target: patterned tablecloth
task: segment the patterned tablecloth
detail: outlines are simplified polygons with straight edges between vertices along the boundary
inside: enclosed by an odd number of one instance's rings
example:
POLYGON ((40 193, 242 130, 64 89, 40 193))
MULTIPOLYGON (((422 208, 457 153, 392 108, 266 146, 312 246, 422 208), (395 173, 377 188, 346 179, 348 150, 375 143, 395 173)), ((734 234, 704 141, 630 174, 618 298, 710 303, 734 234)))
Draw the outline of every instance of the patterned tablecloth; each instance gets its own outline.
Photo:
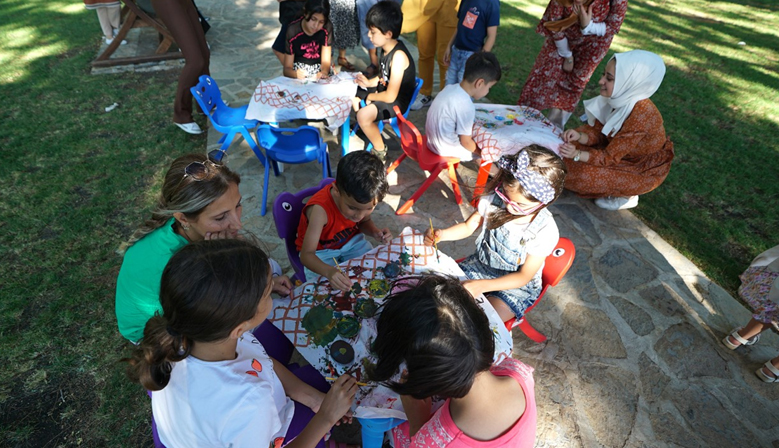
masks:
MULTIPOLYGON (((424 246, 422 234, 407 227, 388 245, 375 248, 362 257, 353 259, 340 265, 355 283, 351 291, 346 294, 340 291, 332 291, 326 278, 321 277, 297 287, 289 298, 274 299, 274 309, 269 318, 274 325, 281 329, 305 358, 325 376, 336 377, 344 373, 350 373, 360 381, 366 381, 364 368, 377 360, 369 348, 376 335, 376 313, 388 291, 392 270, 397 270, 399 277, 431 271, 441 272, 465 278, 455 261, 441 252, 438 261, 434 248, 424 246), (354 349, 354 360, 346 364, 337 363, 329 354, 330 345, 338 341, 345 341, 354 349)), ((373 383, 362 387, 356 398, 355 416, 362 418, 394 417, 406 419, 399 396, 387 388, 373 383)), ((483 296, 476 300, 487 314, 496 342, 495 361, 512 355, 513 339, 488 301, 483 296)))
POLYGON ((352 98, 356 95, 357 87, 353 73, 342 72, 337 75, 315 82, 302 81, 285 77, 279 77, 266 81, 261 81, 257 87, 249 103, 246 115, 246 119, 256 119, 262 122, 279 122, 297 119, 326 119, 328 128, 332 132, 336 132, 337 128, 343 124, 349 116, 352 104, 352 98))
POLYGON ((493 163, 506 154, 514 154, 530 144, 537 144, 547 148, 559 155, 559 146, 563 143, 561 131, 553 124, 538 110, 524 106, 513 106, 494 104, 483 104, 477 103, 473 132, 473 139, 481 149, 482 163, 493 163))

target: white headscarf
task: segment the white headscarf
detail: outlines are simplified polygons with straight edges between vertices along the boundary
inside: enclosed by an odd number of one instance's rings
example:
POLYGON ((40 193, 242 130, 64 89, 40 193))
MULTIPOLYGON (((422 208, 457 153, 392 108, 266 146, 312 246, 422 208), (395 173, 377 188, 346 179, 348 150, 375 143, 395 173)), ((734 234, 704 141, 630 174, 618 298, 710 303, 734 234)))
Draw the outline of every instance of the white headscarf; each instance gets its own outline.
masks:
POLYGON ((583 101, 588 118, 588 123, 593 126, 596 119, 604 124, 602 131, 604 135, 616 134, 630 114, 638 101, 651 97, 660 86, 666 71, 665 65, 661 57, 654 53, 642 50, 634 50, 628 52, 616 54, 611 58, 616 60, 614 86, 611 98, 601 96, 583 101))

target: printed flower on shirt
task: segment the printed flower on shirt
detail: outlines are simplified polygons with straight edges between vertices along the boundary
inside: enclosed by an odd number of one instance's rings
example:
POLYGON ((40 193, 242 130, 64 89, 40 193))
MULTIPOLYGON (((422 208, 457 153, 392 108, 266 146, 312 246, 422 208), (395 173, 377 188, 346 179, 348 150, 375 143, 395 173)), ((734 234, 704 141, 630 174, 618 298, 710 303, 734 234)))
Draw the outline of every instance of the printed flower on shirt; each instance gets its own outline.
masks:
POLYGON ((320 59, 320 46, 318 42, 308 42, 310 43, 305 43, 301 45, 301 49, 305 52, 304 53, 303 57, 307 59, 318 60, 320 59))

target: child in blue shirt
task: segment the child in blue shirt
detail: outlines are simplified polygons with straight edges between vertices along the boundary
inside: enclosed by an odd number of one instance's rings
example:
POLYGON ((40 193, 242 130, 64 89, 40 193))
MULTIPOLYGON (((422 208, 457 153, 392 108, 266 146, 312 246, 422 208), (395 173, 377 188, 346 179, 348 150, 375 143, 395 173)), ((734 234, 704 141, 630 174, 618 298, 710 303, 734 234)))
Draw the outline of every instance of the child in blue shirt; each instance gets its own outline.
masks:
POLYGON ((457 29, 450 41, 444 56, 444 61, 449 64, 446 76, 446 85, 456 84, 462 81, 465 68, 465 62, 474 52, 479 51, 491 52, 495 42, 500 18, 498 0, 462 0, 458 12, 458 22, 457 29))

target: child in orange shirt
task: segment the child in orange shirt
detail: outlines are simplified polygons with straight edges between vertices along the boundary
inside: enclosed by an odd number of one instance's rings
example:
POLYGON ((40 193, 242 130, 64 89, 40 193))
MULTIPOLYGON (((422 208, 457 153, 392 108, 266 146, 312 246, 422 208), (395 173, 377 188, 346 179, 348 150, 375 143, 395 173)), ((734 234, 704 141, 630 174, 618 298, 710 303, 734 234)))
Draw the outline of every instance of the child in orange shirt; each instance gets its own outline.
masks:
POLYGON ((311 281, 317 274, 327 277, 333 287, 342 290, 347 290, 353 286, 347 275, 340 270, 335 264, 360 256, 372 249, 372 245, 365 239, 363 234, 367 234, 383 244, 387 243, 393 238, 388 228, 379 229, 373 222, 370 215, 378 203, 382 201, 388 190, 388 185, 382 161, 374 154, 362 150, 346 154, 339 162, 335 182, 327 186, 312 196, 304 208, 297 234, 296 245, 300 253, 300 258, 305 268, 306 279, 311 281))

